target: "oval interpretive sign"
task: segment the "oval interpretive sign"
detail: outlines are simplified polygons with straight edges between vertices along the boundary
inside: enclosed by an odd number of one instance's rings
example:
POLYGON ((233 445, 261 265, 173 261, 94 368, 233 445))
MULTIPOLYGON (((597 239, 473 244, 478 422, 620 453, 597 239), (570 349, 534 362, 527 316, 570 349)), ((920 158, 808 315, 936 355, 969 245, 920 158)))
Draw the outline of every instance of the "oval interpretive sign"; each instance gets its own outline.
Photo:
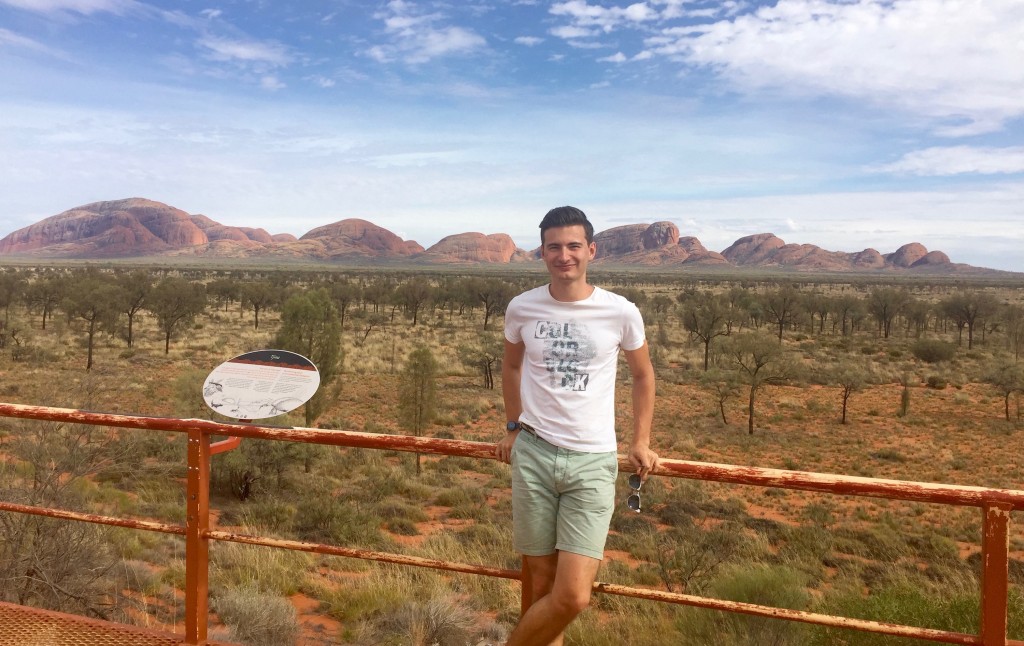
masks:
POLYGON ((309 359, 293 352, 281 350, 259 350, 240 355, 221 364, 210 373, 203 385, 203 394, 206 404, 216 412, 232 418, 249 420, 267 418, 286 413, 302 405, 314 395, 320 385, 320 377, 317 368, 309 359))

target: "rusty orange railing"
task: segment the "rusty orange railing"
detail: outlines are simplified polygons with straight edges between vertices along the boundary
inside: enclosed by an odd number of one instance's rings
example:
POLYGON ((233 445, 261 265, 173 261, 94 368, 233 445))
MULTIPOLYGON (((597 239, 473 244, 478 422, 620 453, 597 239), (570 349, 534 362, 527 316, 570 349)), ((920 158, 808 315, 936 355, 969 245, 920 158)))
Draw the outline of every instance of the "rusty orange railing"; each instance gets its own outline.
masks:
MULTIPOLYGON (((259 545, 518 580, 522 580, 526 572, 336 546, 231 533, 209 529, 209 480, 211 455, 227 444, 211 443, 211 435, 217 435, 493 459, 494 445, 489 443, 305 428, 285 428, 212 422, 207 420, 150 417, 90 412, 69 409, 0 403, 0 417, 6 417, 188 433, 186 509, 186 526, 120 518, 0 502, 0 511, 23 513, 181 535, 186 539, 185 643, 202 645, 207 641, 209 540, 217 540, 259 545)), ((663 459, 654 475, 839 494, 977 507, 983 512, 980 633, 976 635, 792 610, 598 582, 593 585, 596 592, 912 638, 944 643, 990 646, 1024 646, 1024 641, 1007 639, 1009 536, 1010 512, 1024 509, 1024 491, 867 478, 663 459)), ((620 455, 620 466, 629 467, 620 455)))

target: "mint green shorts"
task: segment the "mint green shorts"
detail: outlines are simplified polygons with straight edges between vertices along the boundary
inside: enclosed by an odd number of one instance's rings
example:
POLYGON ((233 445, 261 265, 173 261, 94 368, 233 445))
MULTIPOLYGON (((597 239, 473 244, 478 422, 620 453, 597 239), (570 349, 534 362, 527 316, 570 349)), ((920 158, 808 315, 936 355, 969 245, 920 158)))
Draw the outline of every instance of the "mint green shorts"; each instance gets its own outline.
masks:
POLYGON ((570 552, 602 560, 614 504, 618 465, 616 452, 588 453, 557 447, 524 429, 519 433, 511 453, 512 480, 513 530, 514 547, 518 553, 529 556, 547 556, 558 550, 570 552))

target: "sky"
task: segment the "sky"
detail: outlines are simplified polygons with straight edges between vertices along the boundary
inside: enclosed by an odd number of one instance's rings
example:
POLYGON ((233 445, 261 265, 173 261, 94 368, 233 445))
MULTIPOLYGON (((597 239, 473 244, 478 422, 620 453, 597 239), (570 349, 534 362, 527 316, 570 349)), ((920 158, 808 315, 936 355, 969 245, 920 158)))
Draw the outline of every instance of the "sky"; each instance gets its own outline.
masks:
POLYGON ((813 244, 832 251, 893 250, 912 241, 971 265, 1024 272, 1024 0, 648 0, 641 2, 509 0, 223 0, 0 0, 0 236, 71 208, 99 201, 143 196, 227 224, 296 235, 345 218, 362 218, 428 247, 447 235, 466 232, 507 233, 524 249, 538 246, 538 223, 548 209, 569 203, 585 210, 598 231, 626 224, 669 221, 717 252, 744 236, 771 232, 790 243, 813 244))

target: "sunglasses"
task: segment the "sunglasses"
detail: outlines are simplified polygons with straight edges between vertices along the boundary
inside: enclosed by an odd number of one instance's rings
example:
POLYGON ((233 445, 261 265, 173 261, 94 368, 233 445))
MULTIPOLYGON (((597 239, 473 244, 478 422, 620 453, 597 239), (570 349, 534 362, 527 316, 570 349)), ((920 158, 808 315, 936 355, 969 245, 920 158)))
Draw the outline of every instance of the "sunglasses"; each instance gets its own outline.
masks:
POLYGON ((628 508, 638 513, 641 511, 640 490, 642 486, 642 480, 639 474, 634 473, 629 476, 628 481, 628 485, 633 492, 628 497, 626 503, 628 508))

